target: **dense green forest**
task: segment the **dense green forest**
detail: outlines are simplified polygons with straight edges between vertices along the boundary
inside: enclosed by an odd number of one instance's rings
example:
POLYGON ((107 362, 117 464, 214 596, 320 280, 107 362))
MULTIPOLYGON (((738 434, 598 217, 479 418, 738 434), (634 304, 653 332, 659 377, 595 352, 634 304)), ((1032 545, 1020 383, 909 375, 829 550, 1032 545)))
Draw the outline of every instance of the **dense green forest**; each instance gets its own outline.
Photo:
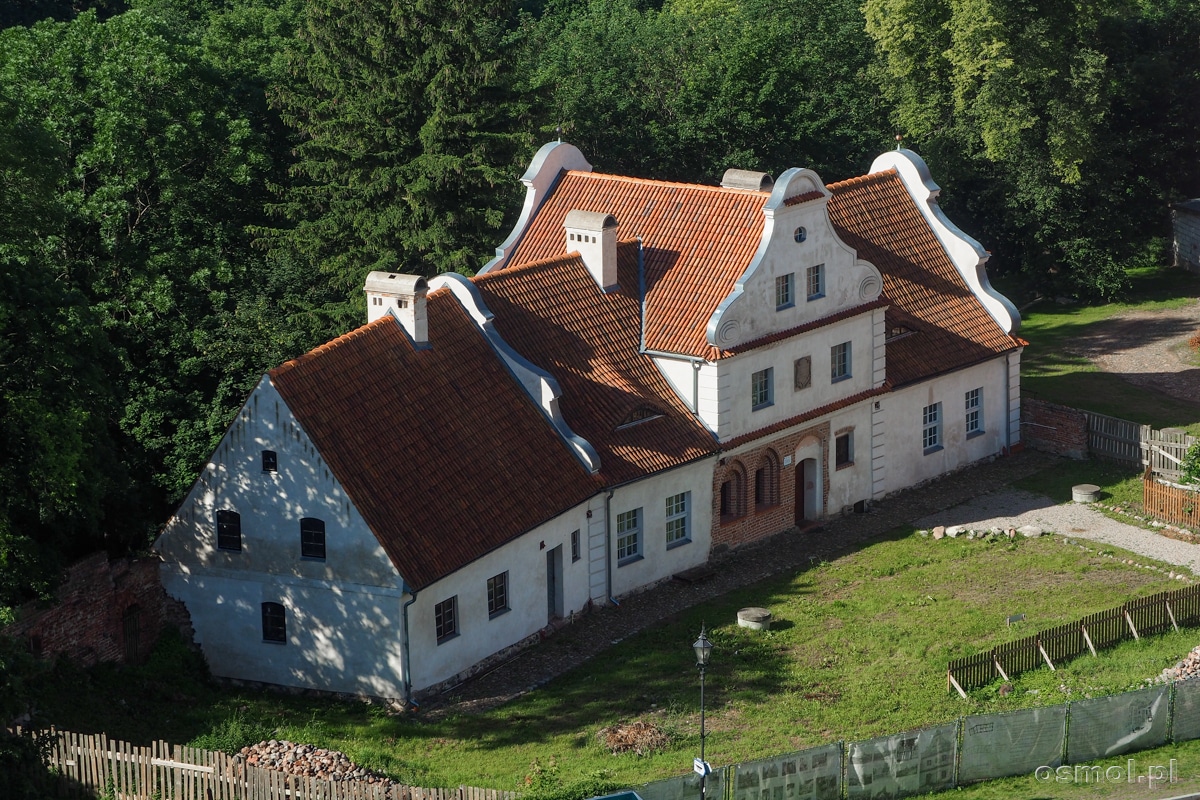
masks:
POLYGON ((995 252, 991 268, 1028 294, 1119 297, 1127 267, 1167 259, 1168 203, 1200 191, 1200 0, 664 0, 409 0, 17 0, 0 13, 0 603, 0 622, 16 602, 47 592, 64 562, 99 547, 118 553, 143 549, 194 479, 240 403, 265 370, 354 326, 364 315, 360 284, 368 269, 469 273, 488 259, 511 225, 523 197, 516 180, 538 145, 562 132, 602 171, 714 184, 728 166, 778 172, 807 165, 831 181, 859 174, 899 135, 929 161, 951 216, 995 252))

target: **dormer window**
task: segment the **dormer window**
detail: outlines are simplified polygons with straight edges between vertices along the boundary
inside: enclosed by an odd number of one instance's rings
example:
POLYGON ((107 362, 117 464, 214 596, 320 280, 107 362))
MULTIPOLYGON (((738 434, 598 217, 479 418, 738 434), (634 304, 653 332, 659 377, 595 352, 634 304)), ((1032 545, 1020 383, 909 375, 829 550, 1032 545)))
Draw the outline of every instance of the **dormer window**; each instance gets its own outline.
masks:
POLYGON ((885 338, 888 342, 911 335, 917 331, 902 325, 894 325, 889 328, 885 338))
POLYGON ((616 426, 616 430, 622 430, 664 416, 663 412, 656 408, 649 406, 639 406, 630 413, 620 424, 616 426))

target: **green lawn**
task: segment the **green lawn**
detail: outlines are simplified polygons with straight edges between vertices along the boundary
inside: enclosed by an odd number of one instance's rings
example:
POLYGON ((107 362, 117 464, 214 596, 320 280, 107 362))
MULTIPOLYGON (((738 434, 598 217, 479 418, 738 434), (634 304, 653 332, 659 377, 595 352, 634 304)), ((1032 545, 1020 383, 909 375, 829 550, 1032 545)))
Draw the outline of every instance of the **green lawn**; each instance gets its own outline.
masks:
MULTIPOLYGON (((966 702, 946 692, 946 661, 1179 583, 1063 543, 1058 538, 991 542, 926 538, 902 530, 843 558, 742 589, 614 646, 601 658, 494 711, 432 721, 417 715, 395 716, 369 705, 218 687, 201 680, 180 646, 161 648, 156 661, 136 671, 104 667, 85 674, 64 670, 61 688, 42 697, 40 708, 59 727, 141 742, 156 738, 229 749, 264 738, 288 738, 341 749, 359 762, 416 785, 476 785, 513 790, 552 764, 566 785, 600 775, 625 786, 686 772, 698 750, 698 681, 689 645, 704 621, 716 646, 708 682, 708 761, 718 766, 837 740, 870 737, 953 719, 962 714, 1048 704, 1138 686, 1193 647, 1194 631, 1155 637, 1066 663, 1056 674, 1043 669, 1017 677, 1013 695, 999 698, 995 686, 978 689, 966 702), (671 737, 669 750, 649 757, 609 754, 596 741, 597 730, 612 723, 639 719, 653 721, 671 737), (732 625, 736 610, 749 604, 770 607, 777 621, 770 633, 755 633, 732 625), (1003 619, 1014 612, 1027 615, 1023 626, 1007 629, 1003 619)), ((541 647, 572 648, 570 628, 541 647)))
POLYGON ((1127 419, 1159 428, 1178 427, 1200 436, 1200 406, 1186 403, 1158 392, 1137 387, 1112 374, 1100 371, 1087 360, 1068 352, 1071 342, 1108 318, 1133 309, 1177 308, 1200 295, 1200 277, 1185 271, 1165 268, 1140 270, 1133 274, 1133 286, 1129 302, 1092 306, 1058 306, 1046 300, 1022 313, 1023 320, 1020 335, 1030 343, 1022 355, 1022 392, 1049 401, 1127 419))

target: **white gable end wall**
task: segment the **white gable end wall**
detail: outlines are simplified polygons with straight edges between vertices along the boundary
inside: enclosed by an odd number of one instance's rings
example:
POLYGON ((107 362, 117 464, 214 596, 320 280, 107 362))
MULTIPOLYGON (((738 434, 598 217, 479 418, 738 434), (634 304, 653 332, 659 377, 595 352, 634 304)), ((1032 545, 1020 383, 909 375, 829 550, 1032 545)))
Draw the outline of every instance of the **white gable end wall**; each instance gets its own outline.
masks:
POLYGON ((391 697, 403 696, 401 597, 403 584, 390 560, 268 378, 264 377, 236 418, 198 480, 154 546, 164 559, 162 571, 165 589, 188 607, 200 646, 216 676, 391 697), (302 558, 300 519, 307 517, 325 522, 326 559, 302 558), (241 550, 217 549, 216 511, 233 511, 240 516, 241 550), (263 641, 262 603, 284 605, 287 639, 285 644, 263 641), (263 471, 263 450, 276 453, 276 471, 263 471))

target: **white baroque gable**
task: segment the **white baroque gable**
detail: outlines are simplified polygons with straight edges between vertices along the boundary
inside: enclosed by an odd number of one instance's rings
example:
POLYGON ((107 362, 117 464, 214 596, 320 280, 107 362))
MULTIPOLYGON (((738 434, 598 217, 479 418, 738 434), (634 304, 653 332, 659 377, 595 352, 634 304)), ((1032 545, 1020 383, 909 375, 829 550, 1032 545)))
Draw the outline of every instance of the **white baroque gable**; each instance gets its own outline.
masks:
POLYGON ((831 194, 817 173, 809 169, 791 168, 779 177, 763 210, 766 219, 758 250, 733 290, 711 315, 707 328, 707 342, 723 350, 812 322, 877 299, 882 289, 882 276, 872 264, 858 258, 856 252, 839 238, 829 219, 828 204, 831 194), (778 279, 791 276, 791 303, 778 304, 778 279), (821 271, 821 289, 810 300, 808 277, 812 268, 821 271))

